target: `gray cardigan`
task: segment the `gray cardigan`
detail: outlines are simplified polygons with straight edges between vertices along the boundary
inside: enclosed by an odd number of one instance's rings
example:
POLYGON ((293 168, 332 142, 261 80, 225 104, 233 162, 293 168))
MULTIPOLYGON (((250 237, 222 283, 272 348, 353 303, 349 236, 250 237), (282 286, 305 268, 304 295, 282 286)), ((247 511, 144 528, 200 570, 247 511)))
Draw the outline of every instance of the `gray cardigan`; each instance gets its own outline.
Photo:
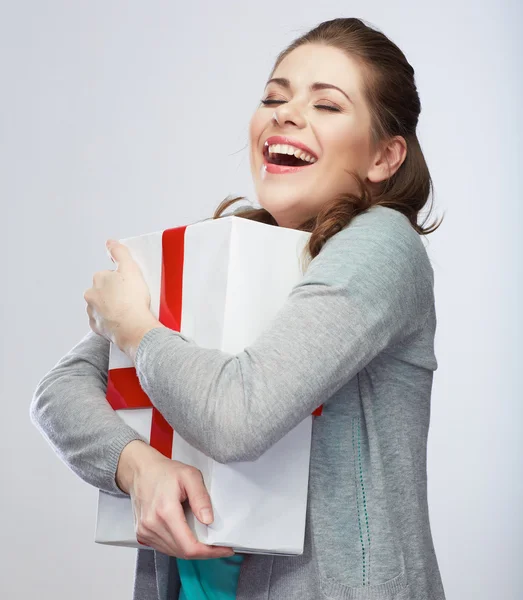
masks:
MULTIPOLYGON (((156 327, 145 335, 138 348, 135 365, 141 385, 153 403, 188 442, 219 462, 253 461, 323 403, 323 415, 314 417, 304 554, 295 557, 245 555, 238 583, 237 600, 441 600, 445 598, 431 533, 428 510, 426 456, 433 372, 438 368, 433 346, 436 327, 433 270, 423 242, 404 215, 390 208, 376 206, 355 217, 350 224, 327 241, 266 331, 250 346, 237 355, 200 347, 179 332, 156 327)), ((143 439, 116 415, 105 400, 109 342, 90 331, 39 381, 30 408, 31 419, 63 461, 85 482, 118 496, 125 496, 114 481, 120 452, 133 439, 143 439)), ((134 600, 177 600, 180 584, 175 559, 156 551, 137 549, 134 600)))

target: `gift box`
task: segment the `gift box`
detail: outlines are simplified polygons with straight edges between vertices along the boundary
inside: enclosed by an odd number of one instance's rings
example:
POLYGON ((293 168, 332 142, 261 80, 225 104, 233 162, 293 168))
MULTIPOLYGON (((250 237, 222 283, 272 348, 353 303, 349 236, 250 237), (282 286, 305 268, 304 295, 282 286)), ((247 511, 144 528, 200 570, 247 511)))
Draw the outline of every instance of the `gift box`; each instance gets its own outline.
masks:
MULTIPOLYGON (((302 253, 311 233, 261 223, 235 216, 229 216, 121 240, 140 267, 151 294, 151 311, 162 324, 185 335, 202 347, 219 349, 234 354, 241 352, 257 338, 282 306, 294 286, 303 276, 302 253)), ((153 405, 141 387, 132 360, 112 343, 110 347, 107 399, 120 417, 146 439, 150 445, 169 458, 194 466, 200 470, 213 506, 214 522, 207 526, 197 520, 187 503, 183 504, 187 521, 196 538, 206 544, 232 547, 235 551, 251 553, 293 555, 303 553, 313 415, 321 414, 321 406, 256 460, 224 464, 217 462, 189 444, 174 430, 153 405)), ((95 539, 97 543, 147 549, 136 540, 134 517, 130 498, 119 498, 99 490, 95 539)))

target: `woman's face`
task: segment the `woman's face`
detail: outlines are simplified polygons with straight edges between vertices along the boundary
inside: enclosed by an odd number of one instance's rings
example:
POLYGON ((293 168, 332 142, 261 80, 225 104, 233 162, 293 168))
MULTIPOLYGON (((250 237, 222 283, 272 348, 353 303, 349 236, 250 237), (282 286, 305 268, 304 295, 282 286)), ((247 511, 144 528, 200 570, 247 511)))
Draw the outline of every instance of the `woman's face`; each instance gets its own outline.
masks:
POLYGON ((323 204, 343 192, 359 193, 358 184, 345 170, 354 171, 366 180, 375 157, 371 154, 370 139, 370 115, 362 96, 360 69, 356 63, 338 48, 315 44, 301 46, 292 51, 280 64, 272 76, 281 80, 267 83, 262 99, 270 101, 269 105, 260 104, 250 121, 250 163, 258 201, 276 220, 280 226, 295 228, 308 219, 316 215, 323 204), (289 138, 288 143, 302 143, 312 152, 317 161, 291 172, 270 172, 279 168, 268 165, 264 155, 265 140, 274 136, 285 136, 289 138), (340 88, 336 89, 320 86, 310 87, 319 82, 340 88))

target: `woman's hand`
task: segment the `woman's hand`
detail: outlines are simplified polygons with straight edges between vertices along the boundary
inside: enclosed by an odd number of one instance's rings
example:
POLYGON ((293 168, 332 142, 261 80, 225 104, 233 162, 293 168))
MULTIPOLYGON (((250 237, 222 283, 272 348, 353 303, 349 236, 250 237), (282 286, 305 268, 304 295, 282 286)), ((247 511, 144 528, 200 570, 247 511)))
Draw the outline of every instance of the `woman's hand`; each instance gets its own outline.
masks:
POLYGON ((121 489, 130 495, 134 514, 137 541, 171 556, 184 559, 206 559, 230 556, 235 554, 231 548, 220 546, 210 546, 197 541, 186 521, 182 502, 188 499, 191 509, 200 522, 208 525, 213 520, 211 500, 204 484, 201 472, 195 468, 180 462, 169 459, 153 448, 140 440, 134 440, 125 447, 121 454, 116 476, 116 482, 121 489), (204 510, 209 510, 209 519, 205 520, 204 510))
POLYGON ((132 257, 128 247, 111 239, 106 246, 111 258, 118 268, 114 271, 106 270, 95 273, 93 277, 93 286, 84 292, 84 298, 87 303, 87 312, 89 316, 89 324, 92 330, 116 345, 120 345, 129 333, 140 327, 144 322, 149 324, 154 318, 150 310, 151 299, 149 290, 139 266, 132 257))

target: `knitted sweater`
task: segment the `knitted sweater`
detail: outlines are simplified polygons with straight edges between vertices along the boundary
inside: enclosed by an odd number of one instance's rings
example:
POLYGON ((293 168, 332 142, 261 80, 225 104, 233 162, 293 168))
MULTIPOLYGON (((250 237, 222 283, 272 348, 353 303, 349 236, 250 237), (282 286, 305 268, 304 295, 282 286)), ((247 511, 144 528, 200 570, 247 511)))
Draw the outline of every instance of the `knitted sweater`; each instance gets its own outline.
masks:
MULTIPOLYGON (((179 332, 163 328, 152 329, 141 340, 134 363, 140 383, 152 402, 182 437, 209 456, 222 463, 255 460, 323 403, 322 416, 314 416, 304 553, 298 557, 244 554, 237 589, 237 600, 445 600, 445 596, 432 539, 428 511, 426 461, 433 373, 437 368, 434 346, 436 323, 433 270, 422 240, 403 214, 387 207, 375 206, 353 218, 349 225, 328 239, 263 335, 235 356, 217 349, 203 348, 179 332)), ((85 482, 118 496, 126 496, 114 482, 119 456, 126 444, 141 437, 117 416, 105 399, 110 342, 90 331, 39 381, 31 403, 30 417, 62 460, 85 482)), ((177 600, 180 583, 175 558, 153 550, 138 549, 133 600, 177 600)))

